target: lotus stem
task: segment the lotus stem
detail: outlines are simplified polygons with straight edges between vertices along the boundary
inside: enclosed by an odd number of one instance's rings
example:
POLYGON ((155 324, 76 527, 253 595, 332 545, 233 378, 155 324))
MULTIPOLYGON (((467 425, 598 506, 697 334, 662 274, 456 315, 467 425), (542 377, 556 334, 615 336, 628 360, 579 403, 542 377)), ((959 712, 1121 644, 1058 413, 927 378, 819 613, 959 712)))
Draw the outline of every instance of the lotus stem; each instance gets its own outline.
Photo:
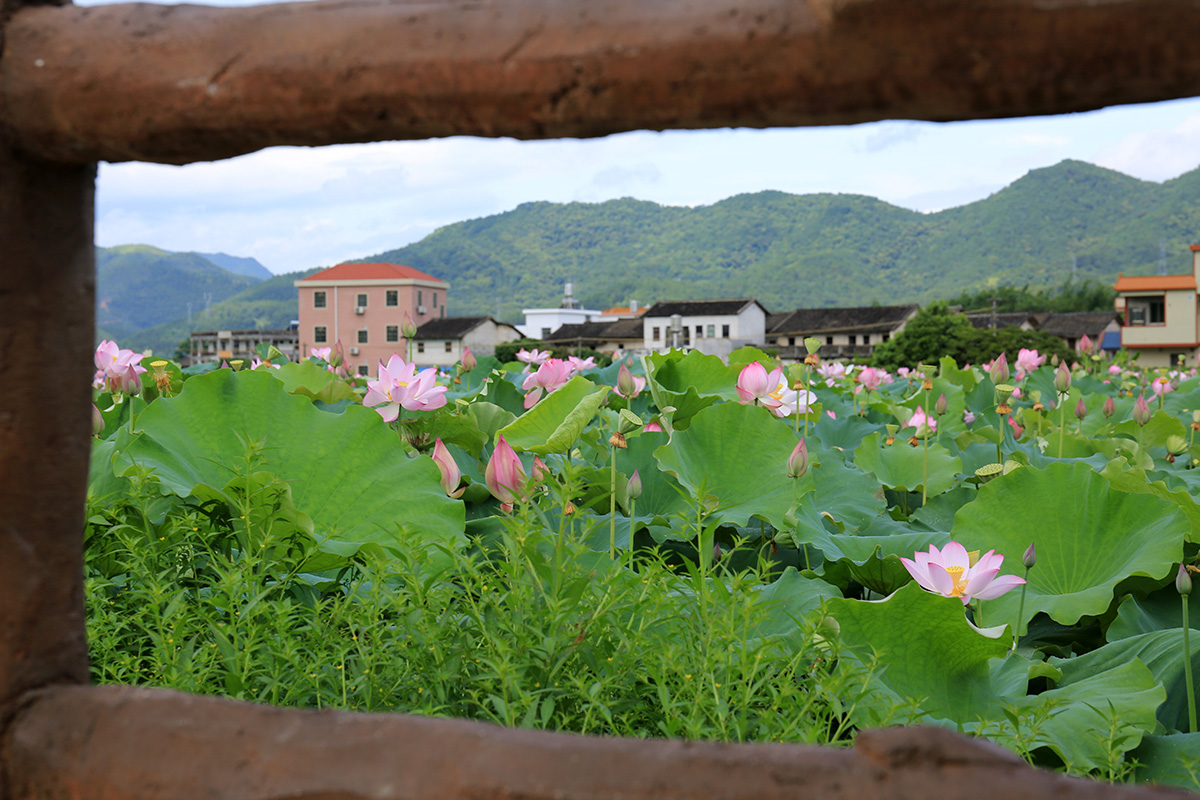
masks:
POLYGON ((1189 727, 1188 733, 1197 733, 1197 715, 1192 665, 1190 653, 1190 633, 1188 595, 1181 595, 1183 630, 1183 648, 1185 681, 1188 703, 1189 727))
POLYGON ((1023 613, 1028 583, 1027 581, 1030 568, 1026 568, 1024 575, 1026 579, 1026 583, 1021 586, 1021 593, 1017 618, 1013 633, 1013 640, 1012 651, 1015 652, 1017 648, 1020 634, 1020 629, 1023 619, 1023 613))
POLYGON ((630 504, 629 509, 629 547, 632 552, 634 538, 635 512, 636 499, 632 498, 628 499, 630 504))
POLYGON ((611 447, 611 454, 610 485, 610 557, 616 559, 615 532, 616 494, 616 477, 617 473, 616 464, 616 447, 611 447))
POLYGON ((1060 438, 1058 452, 1058 457, 1062 458, 1065 435, 1065 421, 1066 401, 1065 397, 1060 397, 1059 407, 1060 409, 1060 438))

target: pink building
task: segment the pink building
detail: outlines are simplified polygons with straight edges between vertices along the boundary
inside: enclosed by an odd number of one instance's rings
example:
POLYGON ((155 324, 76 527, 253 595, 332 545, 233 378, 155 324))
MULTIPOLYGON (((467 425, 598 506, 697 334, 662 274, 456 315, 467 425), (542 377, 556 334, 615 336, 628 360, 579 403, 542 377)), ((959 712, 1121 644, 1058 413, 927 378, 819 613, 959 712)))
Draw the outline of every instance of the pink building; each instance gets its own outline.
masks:
POLYGON ((344 263, 294 282, 299 292, 299 353, 302 358, 307 357, 312 347, 330 347, 340 341, 350 370, 358 374, 374 374, 379 361, 386 362, 393 353, 406 354, 406 341, 402 332, 406 310, 417 327, 424 323, 447 316, 449 284, 411 267, 388 263, 344 263))

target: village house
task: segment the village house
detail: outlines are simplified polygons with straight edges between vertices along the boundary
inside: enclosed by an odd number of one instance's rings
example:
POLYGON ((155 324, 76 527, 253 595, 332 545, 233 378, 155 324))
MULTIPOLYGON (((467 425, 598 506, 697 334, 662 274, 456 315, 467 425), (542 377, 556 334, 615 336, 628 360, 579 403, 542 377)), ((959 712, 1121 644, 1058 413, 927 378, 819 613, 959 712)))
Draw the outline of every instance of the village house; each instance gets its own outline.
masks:
POLYGON ((625 355, 643 355, 651 352, 644 348, 644 334, 642 320, 637 316, 604 321, 600 320, 564 325, 543 340, 547 344, 573 350, 591 349, 618 358, 625 355))
POLYGON ((1200 317, 1197 304, 1197 278, 1200 273, 1200 245, 1193 244, 1190 248, 1193 260, 1191 273, 1175 275, 1135 276, 1119 276, 1114 286, 1117 293, 1115 309, 1121 320, 1121 346, 1138 354, 1139 363, 1147 367, 1195 365, 1200 347, 1200 317))
POLYGON ((344 263, 293 282, 299 292, 299 348, 301 357, 307 357, 313 347, 329 347, 340 341, 347 365, 352 372, 362 375, 373 374, 379 361, 386 362, 393 353, 405 353, 408 345, 402 333, 406 312, 416 326, 447 316, 449 284, 409 266, 387 263, 344 263))
POLYGON ((299 360, 298 330, 294 327, 286 329, 245 329, 190 332, 189 355, 185 365, 217 361, 229 361, 240 359, 249 364, 256 355, 256 348, 261 344, 275 347, 290 361, 299 360))
POLYGON ((642 315, 643 348, 648 351, 666 350, 674 347, 699 350, 704 353, 726 357, 735 349, 748 345, 761 347, 765 339, 767 311, 758 301, 752 298, 722 300, 672 301, 655 303, 642 315))
POLYGON ((803 360, 805 353, 803 339, 810 337, 820 340, 822 357, 832 359, 869 358, 877 345, 897 335, 919 310, 918 304, 909 305, 798 309, 794 311, 770 316, 766 344, 778 348, 781 357, 787 360, 803 360))
POLYGON ((494 320, 490 315, 469 317, 446 317, 428 321, 419 327, 413 337, 411 361, 421 367, 434 366, 452 366, 461 360, 464 347, 468 347, 476 357, 492 356, 497 345, 523 338, 516 326, 494 320))

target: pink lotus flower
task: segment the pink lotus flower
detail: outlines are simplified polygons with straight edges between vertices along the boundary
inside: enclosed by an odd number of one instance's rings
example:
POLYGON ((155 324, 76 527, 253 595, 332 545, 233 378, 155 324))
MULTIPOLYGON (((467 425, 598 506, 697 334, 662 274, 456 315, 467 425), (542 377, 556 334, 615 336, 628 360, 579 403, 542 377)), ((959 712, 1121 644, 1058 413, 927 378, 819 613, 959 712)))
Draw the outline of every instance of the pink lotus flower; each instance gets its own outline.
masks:
POLYGON ((963 419, 964 423, 968 425, 973 424, 976 420, 976 415, 968 410, 964 412, 963 419))
POLYGON ((456 462, 440 438, 435 439, 435 444, 431 456, 441 473, 441 484, 446 494, 452 498, 459 498, 465 491, 466 487, 458 488, 461 480, 461 472, 456 462))
POLYGON ((378 381, 367 381, 367 391, 363 398, 363 405, 374 408, 388 423, 397 419, 401 407, 410 410, 433 410, 446 405, 445 393, 448 387, 436 385, 437 370, 433 368, 427 368, 417 373, 415 365, 406 362, 397 354, 393 354, 386 366, 380 361, 378 381))
POLYGON ((901 562, 920 586, 928 591, 950 597, 959 597, 965 606, 973 599, 988 600, 997 598, 1014 588, 1025 583, 1025 579, 1014 575, 997 576, 1005 558, 991 550, 972 564, 969 552, 960 544, 951 540, 940 552, 936 546, 930 545, 928 553, 917 551, 913 560, 901 557, 901 562))
POLYGON ((937 420, 926 415, 922 407, 917 407, 904 428, 912 427, 916 429, 917 435, 932 433, 936 432, 937 428, 937 420))
POLYGON ((550 356, 550 351, 542 351, 535 348, 531 351, 527 351, 525 348, 521 348, 516 354, 516 358, 521 362, 535 366, 539 366, 547 360, 550 356))
POLYGON ((646 433, 657 432, 664 432, 664 430, 660 424, 654 421, 651 421, 644 426, 642 430, 646 433))
POLYGON ((1113 364, 1108 367, 1108 372, 1112 375, 1121 375, 1122 369, 1118 364, 1113 364))
POLYGON ((115 342, 107 339, 102 341, 95 351, 94 360, 97 370, 94 382, 106 387, 111 392, 135 393, 141 390, 140 375, 147 371, 140 363, 145 356, 132 350, 119 348, 115 342))
POLYGON ((743 403, 767 404, 763 402, 779 385, 783 371, 778 367, 768 372, 760 362, 751 362, 742 369, 737 380, 736 390, 743 403))
POLYGON ((328 362, 330 359, 332 351, 332 347, 310 347, 310 358, 320 359, 328 362))
POLYGON ((646 386, 646 379, 633 375, 623 361, 619 366, 615 390, 617 394, 628 399, 636 398, 646 386))
POLYGON ((1023 434, 1024 429, 1010 414, 1007 419, 1008 423, 1012 429, 1014 438, 1019 440, 1023 434))
POLYGON ((845 365, 839 362, 822 363, 817 369, 817 373, 824 377, 827 386, 832 387, 839 381, 845 378, 847 370, 845 365))
POLYGON ((570 362, 554 358, 548 358, 533 372, 528 375, 522 385, 522 389, 527 392, 523 403, 526 409, 531 408, 541 397, 544 392, 548 393, 557 390, 569 380, 574 372, 574 367, 570 362))
POLYGON ((1155 396, 1161 398, 1174 390, 1170 378, 1165 376, 1158 376, 1151 383, 1151 390, 1155 396))
POLYGON ((582 359, 576 356, 569 356, 568 360, 575 372, 581 372, 588 369, 592 369, 597 366, 594 360, 594 357, 590 356, 586 359, 582 359))
POLYGON ((1016 366, 1018 370, 1019 377, 1023 377, 1029 373, 1033 372, 1044 363, 1046 356, 1042 355, 1035 349, 1021 348, 1016 359, 1016 366))
POLYGON ((865 367, 858 373, 858 380, 862 388, 868 393, 877 390, 880 385, 892 382, 891 376, 884 370, 872 367, 865 367))
POLYGON ((487 487, 494 497, 510 510, 514 503, 526 498, 526 485, 528 481, 524 468, 520 460, 501 434, 485 469, 485 480, 487 487))

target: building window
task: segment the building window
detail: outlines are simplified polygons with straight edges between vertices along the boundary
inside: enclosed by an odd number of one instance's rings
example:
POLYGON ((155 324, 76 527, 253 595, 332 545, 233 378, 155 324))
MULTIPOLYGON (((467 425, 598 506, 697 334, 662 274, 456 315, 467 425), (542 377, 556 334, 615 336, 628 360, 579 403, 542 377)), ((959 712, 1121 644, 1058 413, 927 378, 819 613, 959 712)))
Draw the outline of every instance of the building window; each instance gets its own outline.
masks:
POLYGON ((357 331, 357 344, 368 344, 368 329, 361 329, 357 331))
POLYGON ((1170 354, 1170 364, 1174 367, 1185 367, 1187 355, 1183 352, 1179 352, 1170 354))
POLYGON ((417 302, 418 306, 423 305, 423 290, 418 290, 417 295, 417 302))
POLYGON ((868 334, 864 334, 863 337, 863 344, 865 345, 869 345, 870 343, 870 335, 868 334))
POLYGON ((856 335, 850 334, 848 337, 848 344, 852 346, 857 345, 857 339, 856 335))
POLYGON ((652 329, 652 341, 656 342, 660 341, 661 337, 661 328, 658 326, 653 326, 652 329))
POLYGON ((386 306, 393 307, 398 306, 398 290, 386 290, 386 306))
POLYGON ((386 342, 399 342, 398 326, 392 325, 386 327, 386 342))
POLYGON ((727 324, 722 325, 722 338, 729 338, 730 334, 730 326, 727 324))
POLYGON ((425 353, 425 344, 422 340, 422 342, 417 342, 417 353, 425 353))
POLYGON ((795 341, 795 337, 788 337, 788 345, 791 346, 795 346, 796 342, 795 341))
POLYGON ((327 296, 325 291, 315 291, 313 297, 313 308, 326 308, 327 296))
POLYGON ((444 347, 444 351, 447 353, 452 353, 452 341, 446 341, 444 347))
POLYGON ((358 366, 357 370, 357 374, 361 376, 369 376, 369 369, 368 365, 364 364, 358 366))
POLYGON ((834 339, 835 338, 831 335, 830 335, 826 337, 826 345, 833 345, 834 339))
POLYGON ((365 308, 368 304, 367 299, 368 295, 364 293, 359 293, 361 294, 357 294, 357 301, 356 305, 365 308))
POLYGON ((550 336, 552 332, 550 327, 541 327, 541 337, 543 340, 550 336))
POLYGON ((440 309, 440 316, 441 318, 445 318, 446 310, 446 306, 443 304, 440 309))
POLYGON ((711 338, 715 337, 715 325, 709 324, 711 325, 707 325, 706 334, 707 338, 711 338))
POLYGON ((316 326, 314 329, 314 343, 327 343, 327 330, 326 326, 316 326))
POLYGON ((703 325, 695 325, 695 334, 697 338, 701 338, 703 334, 703 325))
POLYGON ((437 292, 436 291, 432 293, 432 299, 431 306, 435 308, 438 306, 437 292))
POLYGON ((883 334, 882 335, 882 341, 885 342, 889 341, 890 335, 891 334, 885 333, 883 334))
POLYGON ((1165 298, 1161 295, 1151 297, 1135 297, 1127 300, 1128 312, 1127 324, 1133 326, 1165 324, 1165 298))

